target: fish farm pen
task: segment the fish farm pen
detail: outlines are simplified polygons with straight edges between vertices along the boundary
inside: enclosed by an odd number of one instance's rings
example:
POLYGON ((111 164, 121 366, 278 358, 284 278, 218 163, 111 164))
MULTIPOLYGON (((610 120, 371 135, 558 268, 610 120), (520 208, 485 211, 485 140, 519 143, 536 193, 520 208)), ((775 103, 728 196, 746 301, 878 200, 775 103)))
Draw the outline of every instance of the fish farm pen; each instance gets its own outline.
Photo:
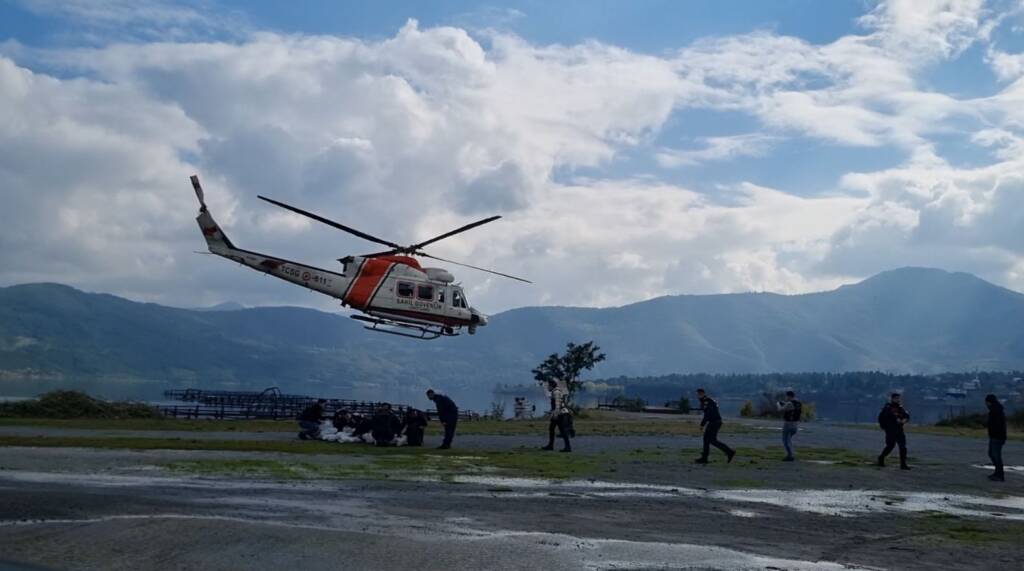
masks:
MULTIPOLYGON (((164 397, 183 404, 163 405, 158 407, 165 416, 175 418, 294 420, 309 406, 316 403, 321 397, 284 394, 276 386, 260 391, 220 391, 193 389, 166 390, 164 397)), ((371 415, 382 405, 389 404, 396 413, 401 414, 411 406, 402 404, 347 399, 325 398, 325 415, 344 408, 355 414, 371 415)), ((459 410, 460 420, 471 420, 480 417, 475 412, 459 410)), ((429 418, 436 418, 436 410, 424 410, 429 418)))

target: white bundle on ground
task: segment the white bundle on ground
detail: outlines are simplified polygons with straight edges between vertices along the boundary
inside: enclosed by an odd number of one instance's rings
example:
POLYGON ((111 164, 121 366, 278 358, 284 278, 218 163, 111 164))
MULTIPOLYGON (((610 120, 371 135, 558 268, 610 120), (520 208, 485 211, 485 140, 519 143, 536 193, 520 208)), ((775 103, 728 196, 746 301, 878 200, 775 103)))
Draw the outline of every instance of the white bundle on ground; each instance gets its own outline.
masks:
POLYGON ((325 432, 321 429, 321 439, 326 441, 342 443, 374 443, 369 433, 358 436, 354 436, 354 431, 352 427, 346 427, 340 431, 336 430, 331 424, 331 432, 325 432))
MULTIPOLYGON (((339 431, 330 420, 321 421, 319 432, 319 439, 325 441, 343 443, 358 443, 373 444, 375 443, 370 432, 357 436, 354 435, 354 431, 352 427, 346 427, 339 431)), ((391 445, 396 446, 403 446, 407 445, 407 438, 403 435, 392 440, 391 445)))
POLYGON ((340 433, 334 426, 332 422, 327 420, 321 422, 319 432, 319 439, 326 441, 337 441, 340 433))

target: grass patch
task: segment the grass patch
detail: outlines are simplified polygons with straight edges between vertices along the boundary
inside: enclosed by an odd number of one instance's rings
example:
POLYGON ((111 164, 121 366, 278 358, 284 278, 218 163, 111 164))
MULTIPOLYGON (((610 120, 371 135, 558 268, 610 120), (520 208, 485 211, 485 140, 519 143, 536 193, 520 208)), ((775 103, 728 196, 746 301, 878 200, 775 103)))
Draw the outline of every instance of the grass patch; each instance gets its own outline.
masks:
POLYGON ((376 449, 370 446, 354 447, 319 441, 266 441, 244 440, 217 440, 178 438, 120 437, 48 437, 0 436, 0 446, 53 447, 77 447, 107 449, 124 449, 147 450, 155 449, 176 450, 204 450, 250 452, 273 452, 299 454, 330 454, 375 453, 376 449))
POLYGON ((934 537, 940 541, 953 541, 968 545, 1017 544, 1024 535, 1024 523, 1012 521, 995 521, 968 519, 948 514, 930 514, 916 521, 916 527, 919 533, 934 537))
POLYGON ((108 419, 157 418, 162 416, 157 408, 144 403, 124 401, 110 402, 93 398, 83 392, 67 390, 58 390, 46 393, 35 399, 13 402, 0 403, 0 417, 66 418, 99 418, 108 419))
POLYGON ((382 477, 386 474, 415 473, 421 475, 435 471, 441 474, 473 474, 488 471, 530 477, 558 479, 583 476, 598 473, 615 461, 610 455, 561 454, 528 449, 497 452, 491 451, 482 452, 453 450, 441 452, 430 448, 379 448, 367 445, 345 445, 316 441, 241 441, 174 438, 69 437, 40 437, 0 436, 0 446, 55 447, 76 447, 106 449, 215 451, 337 455, 354 457, 386 470, 381 473, 366 470, 365 466, 354 468, 355 472, 325 464, 270 460, 196 460, 181 466, 194 466, 196 471, 212 470, 221 465, 229 466, 227 474, 243 474, 247 471, 253 474, 287 478, 312 477, 331 477, 325 470, 340 470, 335 477, 382 477), (274 473, 262 473, 258 468, 265 465, 283 466, 274 473))
MULTIPOLYGON (((807 461, 828 462, 835 466, 850 467, 861 467, 870 466, 873 460, 870 456, 841 448, 811 448, 801 447, 796 450, 797 461, 807 461)), ((764 448, 738 448, 733 464, 744 465, 773 464, 779 463, 781 459, 785 454, 784 450, 780 445, 764 448)))
MULTIPOLYGON (((44 418, 26 417, 22 418, 0 417, 0 426, 27 426, 82 429, 114 430, 214 432, 298 432, 296 421, 248 420, 201 420, 162 418, 44 418)), ((643 415, 610 415, 602 411, 587 411, 586 416, 575 420, 576 431, 583 436, 700 436, 699 421, 693 418, 653 418, 643 415)), ((548 419, 526 420, 500 420, 485 419, 459 422, 458 435, 547 435, 548 419)), ((737 423, 729 423, 725 433, 732 434, 757 432, 748 427, 737 423)), ((439 435, 443 432, 439 422, 431 422, 426 430, 428 435, 439 435)))
POLYGON ((109 419, 78 418, 74 419, 34 418, 0 418, 0 426, 27 426, 78 429, 113 430, 158 431, 222 432, 299 432, 295 422, 266 420, 234 420, 153 418, 109 419))
POLYGON ((165 467, 175 472, 191 474, 292 480, 319 479, 353 479, 370 480, 379 479, 412 480, 428 477, 445 480, 458 475, 485 475, 550 479, 578 478, 599 473, 609 459, 596 455, 556 455, 530 451, 488 452, 454 454, 423 450, 398 452, 392 449, 393 455, 370 455, 354 454, 343 463, 319 463, 265 459, 237 459, 193 460, 168 463, 165 467))
MULTIPOLYGON (((912 434, 926 434, 943 436, 988 439, 987 430, 983 428, 971 428, 948 426, 922 425, 916 425, 910 424, 905 427, 906 432, 912 434)), ((845 424, 846 427, 870 430, 878 431, 880 441, 884 439, 883 432, 875 424, 845 424)), ((1024 440, 1024 432, 1010 428, 1008 431, 1008 439, 1013 440, 1024 440)))

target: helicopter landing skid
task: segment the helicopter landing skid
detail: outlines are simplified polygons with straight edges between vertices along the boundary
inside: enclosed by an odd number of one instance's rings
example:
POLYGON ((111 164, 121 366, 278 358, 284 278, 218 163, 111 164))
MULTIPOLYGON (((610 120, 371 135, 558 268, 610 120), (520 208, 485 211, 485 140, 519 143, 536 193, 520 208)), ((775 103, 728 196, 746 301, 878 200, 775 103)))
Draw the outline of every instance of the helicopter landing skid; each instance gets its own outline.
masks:
POLYGON ((359 315, 352 315, 351 318, 368 324, 363 327, 368 330, 418 339, 431 340, 446 336, 458 336, 451 327, 422 325, 359 315), (412 331, 405 331, 401 329, 407 329, 412 331), (388 329, 390 328, 401 328, 399 329, 388 329))

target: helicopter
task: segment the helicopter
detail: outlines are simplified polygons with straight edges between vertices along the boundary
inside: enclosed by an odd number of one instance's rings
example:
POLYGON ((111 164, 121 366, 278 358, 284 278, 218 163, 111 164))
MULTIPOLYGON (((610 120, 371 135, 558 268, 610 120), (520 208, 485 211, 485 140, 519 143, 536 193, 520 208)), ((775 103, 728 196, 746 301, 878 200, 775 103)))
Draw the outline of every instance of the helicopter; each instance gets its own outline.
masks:
POLYGON ((261 200, 377 244, 387 246, 389 250, 358 256, 347 256, 337 259, 342 265, 342 272, 338 272, 238 248, 230 240, 216 222, 205 204, 204 193, 197 175, 191 175, 191 183, 201 206, 196 219, 208 246, 209 253, 226 258, 266 274, 341 300, 342 305, 361 312, 351 317, 364 323, 365 329, 420 339, 436 339, 443 336, 457 336, 464 327, 470 335, 489 322, 487 316, 470 305, 461 285, 454 283, 454 276, 444 268, 422 267, 416 257, 427 258, 470 268, 527 283, 533 282, 515 276, 434 256, 423 251, 423 247, 501 218, 493 216, 474 222, 424 241, 406 246, 382 239, 315 214, 263 196, 257 196, 261 200))

